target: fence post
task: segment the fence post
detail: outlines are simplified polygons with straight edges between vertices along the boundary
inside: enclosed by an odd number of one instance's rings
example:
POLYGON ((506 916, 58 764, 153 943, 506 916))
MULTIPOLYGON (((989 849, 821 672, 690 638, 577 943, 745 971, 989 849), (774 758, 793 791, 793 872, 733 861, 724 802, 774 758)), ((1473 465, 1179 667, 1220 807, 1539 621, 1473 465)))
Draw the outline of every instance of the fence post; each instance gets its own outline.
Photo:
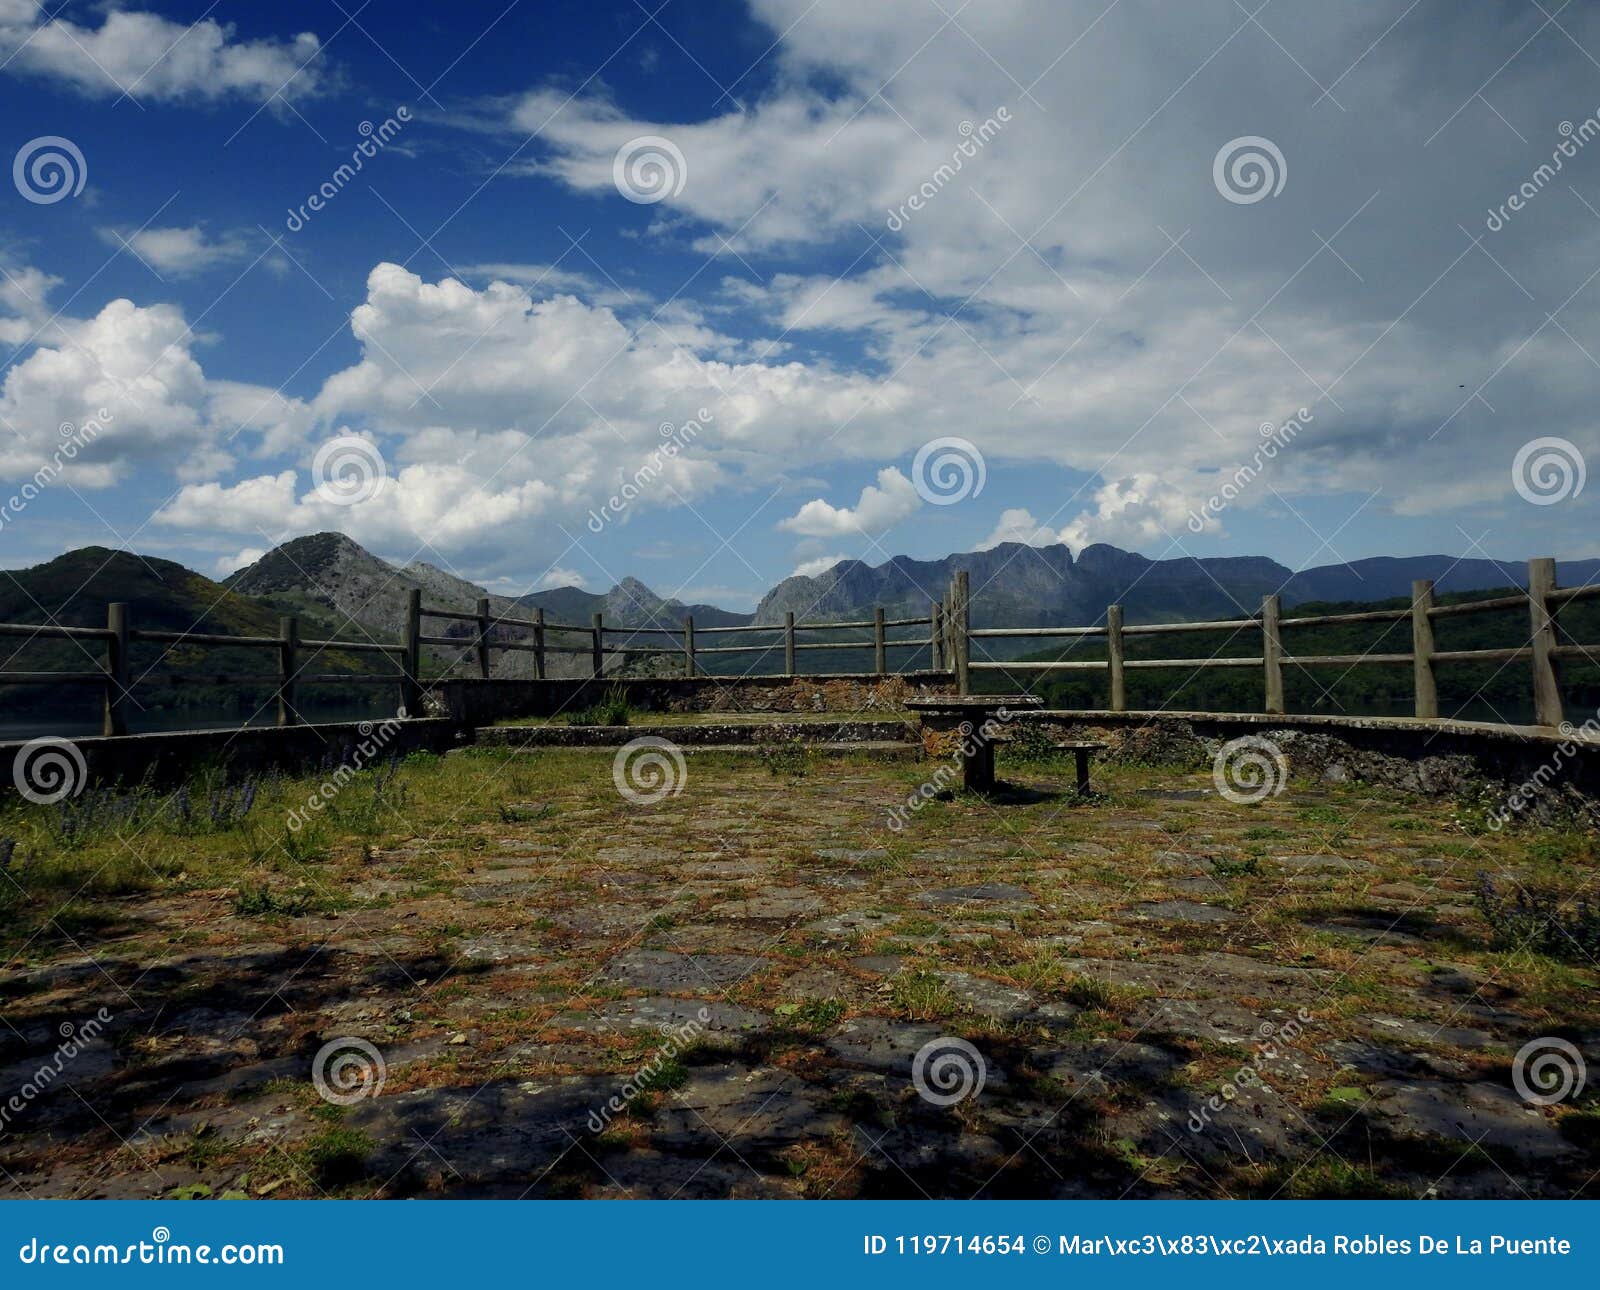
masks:
POLYGON ((545 612, 543 607, 536 607, 534 618, 534 647, 535 678, 542 680, 546 678, 546 645, 545 612))
POLYGON ((1532 674, 1536 725, 1556 727, 1562 723, 1563 710, 1554 651, 1557 645, 1555 617, 1548 596, 1556 587, 1556 570, 1554 558, 1541 558, 1528 561, 1528 591, 1532 632, 1532 674))
POLYGON ((1434 604, 1434 582, 1430 578, 1413 581, 1411 618, 1412 626, 1414 674, 1414 715, 1419 718, 1437 718, 1439 714, 1436 682, 1432 658, 1435 648, 1433 625, 1429 613, 1434 604))
POLYGON ((684 621, 685 676, 693 678, 696 674, 694 628, 693 616, 687 616, 684 621))
POLYGON ((402 703, 404 715, 412 717, 421 715, 421 686, 420 682, 421 662, 421 588, 408 589, 404 626, 402 666, 403 670, 402 703))
POLYGON ((1285 700, 1282 663, 1282 651, 1280 630, 1281 600, 1279 595, 1271 594, 1263 597, 1261 616, 1265 696, 1264 711, 1269 714, 1280 715, 1285 714, 1285 700))
POLYGON ((796 676, 796 651, 795 616, 793 611, 786 611, 784 631, 784 652, 785 674, 790 677, 796 676))
POLYGON ((970 694, 970 612, 968 571, 959 569, 956 573, 952 593, 954 604, 953 622, 957 692, 961 695, 970 694))
POLYGON ((297 654, 299 637, 297 617, 283 616, 278 619, 279 653, 278 671, 280 680, 277 695, 277 712, 276 723, 279 727, 301 724, 296 704, 296 678, 298 666, 297 654))
POLYGON ((879 605, 874 607, 873 637, 874 641, 874 673, 881 677, 887 673, 887 661, 885 627, 885 612, 883 606, 879 605))
POLYGON ((603 614, 595 612, 592 619, 592 673, 595 678, 602 677, 604 668, 603 641, 603 614))
POLYGON ((1126 711, 1126 697, 1124 667, 1123 611, 1122 605, 1109 605, 1106 612, 1110 708, 1114 712, 1126 711))
POLYGON ((930 669, 936 672, 943 670, 943 639, 942 603, 935 601, 930 605, 930 669))
POLYGON ((477 602, 478 636, 476 647, 478 666, 481 679, 489 679, 491 672, 489 640, 490 629, 490 603, 488 598, 479 598, 477 602))
POLYGON ((102 728, 105 736, 127 734, 126 715, 126 699, 129 681, 129 631, 128 604, 116 601, 107 605, 107 628, 112 634, 107 643, 106 660, 106 685, 102 728))

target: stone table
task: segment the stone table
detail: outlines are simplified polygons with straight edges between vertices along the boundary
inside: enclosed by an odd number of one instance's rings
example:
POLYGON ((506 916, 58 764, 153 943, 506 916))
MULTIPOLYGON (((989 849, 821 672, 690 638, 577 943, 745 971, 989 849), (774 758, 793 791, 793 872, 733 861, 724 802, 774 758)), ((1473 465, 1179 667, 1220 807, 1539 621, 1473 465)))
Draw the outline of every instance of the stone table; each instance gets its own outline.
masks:
POLYGON ((987 791, 995 787, 994 748, 995 739, 1016 712, 1043 706, 1038 696, 1024 695, 972 695, 927 697, 907 700, 904 706, 921 717, 924 750, 932 757, 950 757, 961 766, 964 786, 967 790, 987 791))

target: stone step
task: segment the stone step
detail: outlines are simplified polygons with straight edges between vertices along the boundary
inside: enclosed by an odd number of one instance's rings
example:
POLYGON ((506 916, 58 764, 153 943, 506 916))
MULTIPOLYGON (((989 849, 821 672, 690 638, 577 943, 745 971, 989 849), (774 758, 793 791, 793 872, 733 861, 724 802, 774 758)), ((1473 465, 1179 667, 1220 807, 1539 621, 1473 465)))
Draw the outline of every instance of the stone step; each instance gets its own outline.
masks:
POLYGON ((684 748, 699 746, 771 745, 798 742, 811 745, 874 743, 915 743, 918 737, 915 724, 899 720, 724 721, 709 721, 690 724, 639 724, 623 726, 575 726, 552 724, 485 727, 476 731, 476 742, 482 746, 543 747, 618 746, 647 735, 665 738, 684 748))
MULTIPOLYGON (((920 743, 897 740, 856 740, 852 741, 808 741, 801 745, 806 753, 821 756, 860 756, 879 761, 918 761, 923 756, 920 743)), ((710 743, 678 745, 680 752, 687 756, 719 753, 754 757, 786 745, 769 742, 765 744, 747 742, 743 743, 710 743)), ((518 744, 502 745, 512 754, 520 755, 557 749, 576 751, 612 752, 622 745, 609 743, 565 743, 557 745, 518 744)), ((639 728, 628 728, 638 737, 639 728)))

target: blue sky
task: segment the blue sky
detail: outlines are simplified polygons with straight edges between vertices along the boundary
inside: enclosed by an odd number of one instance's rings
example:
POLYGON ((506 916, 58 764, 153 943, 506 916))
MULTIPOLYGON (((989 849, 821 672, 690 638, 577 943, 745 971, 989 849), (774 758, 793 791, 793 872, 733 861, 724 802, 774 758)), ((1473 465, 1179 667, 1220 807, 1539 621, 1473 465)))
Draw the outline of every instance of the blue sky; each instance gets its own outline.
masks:
POLYGON ((778 578, 843 557, 934 556, 999 540, 1110 542, 1154 556, 1267 554, 1293 567, 1385 553, 1596 556, 1594 490, 1575 486, 1595 452, 1600 210, 1600 20, 1591 9, 1438 0, 1252 4, 987 0, 404 4, 0 3, 0 143, 24 165, 0 201, 0 492, 45 480, 0 512, 0 567, 21 567, 89 542, 164 555, 216 576, 290 536, 337 527, 391 560, 424 559, 503 592, 576 580, 596 590, 632 573, 664 593, 746 607, 778 578), (55 151, 75 174, 60 197, 26 165, 55 151))

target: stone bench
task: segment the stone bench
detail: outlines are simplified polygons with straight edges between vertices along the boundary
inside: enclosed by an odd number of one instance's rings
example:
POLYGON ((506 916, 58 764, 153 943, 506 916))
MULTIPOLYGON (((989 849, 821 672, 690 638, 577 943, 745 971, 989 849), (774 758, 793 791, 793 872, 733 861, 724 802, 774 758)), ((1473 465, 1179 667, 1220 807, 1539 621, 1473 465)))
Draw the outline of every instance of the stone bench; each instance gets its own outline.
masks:
POLYGON ((1108 746, 1105 742, 1085 741, 1052 742, 1052 748, 1059 752, 1073 752, 1075 759, 1077 793, 1085 795, 1091 793, 1089 767, 1090 757, 1096 752, 1105 750, 1108 746))

